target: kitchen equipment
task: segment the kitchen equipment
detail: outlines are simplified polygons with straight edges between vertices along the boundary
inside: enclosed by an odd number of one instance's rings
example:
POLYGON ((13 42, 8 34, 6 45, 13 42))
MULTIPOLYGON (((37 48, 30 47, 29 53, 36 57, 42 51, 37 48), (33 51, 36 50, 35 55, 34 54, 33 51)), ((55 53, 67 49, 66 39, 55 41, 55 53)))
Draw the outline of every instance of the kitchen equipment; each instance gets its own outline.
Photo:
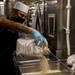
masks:
POLYGON ((48 60, 49 64, 49 66, 50 66, 52 71, 56 70, 60 70, 60 72, 49 73, 45 74, 37 74, 40 72, 39 65, 40 62, 38 61, 39 62, 33 61, 26 62, 24 63, 19 65, 19 68, 22 75, 72 75, 72 72, 71 71, 67 66, 60 62, 56 61, 52 61, 48 60))
POLYGON ((20 60, 17 61, 17 64, 20 71, 21 72, 21 75, 74 75, 71 70, 68 66, 62 63, 57 57, 53 55, 52 53, 50 53, 50 57, 51 59, 47 58, 47 60, 52 71, 59 70, 60 72, 54 72, 54 73, 38 74, 41 71, 39 67, 40 61, 38 58, 26 57, 27 59, 22 61, 20 60), (29 58, 29 59, 28 58, 29 58), (28 60, 27 60, 28 59, 28 60), (36 73, 36 74, 35 74, 36 73))

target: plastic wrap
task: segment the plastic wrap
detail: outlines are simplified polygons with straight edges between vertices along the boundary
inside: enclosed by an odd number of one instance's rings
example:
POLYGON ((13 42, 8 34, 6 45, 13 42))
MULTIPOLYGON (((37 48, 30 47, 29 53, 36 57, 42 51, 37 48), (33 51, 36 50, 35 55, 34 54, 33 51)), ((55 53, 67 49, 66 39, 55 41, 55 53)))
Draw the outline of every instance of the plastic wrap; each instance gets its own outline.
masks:
POLYGON ((70 69, 75 71, 75 54, 72 55, 67 58, 67 64, 72 66, 73 67, 70 69))
POLYGON ((69 65, 73 65, 73 63, 75 60, 75 54, 72 55, 67 58, 67 64, 69 65))
POLYGON ((43 53, 43 49, 41 47, 37 46, 35 46, 34 39, 29 39, 19 38, 17 41, 16 54, 19 55, 21 54, 31 56, 37 57, 41 57, 43 53))

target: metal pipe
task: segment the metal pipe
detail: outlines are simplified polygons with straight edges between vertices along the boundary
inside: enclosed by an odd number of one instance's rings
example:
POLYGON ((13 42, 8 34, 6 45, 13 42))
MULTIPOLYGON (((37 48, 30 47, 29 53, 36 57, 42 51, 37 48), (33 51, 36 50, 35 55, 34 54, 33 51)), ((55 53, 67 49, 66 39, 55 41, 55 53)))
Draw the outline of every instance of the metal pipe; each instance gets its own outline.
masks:
MULTIPOLYGON (((45 0, 44 1, 44 31, 46 31, 46 30, 45 27, 46 29, 45 22, 45 0)), ((45 32, 44 33, 45 35, 45 32)))
POLYGON ((70 0, 67 0, 67 7, 66 5, 67 13, 67 21, 65 31, 66 29, 66 37, 67 49, 67 55, 70 56, 70 39, 69 38, 70 30, 69 26, 70 28, 70 8, 71 10, 70 0))

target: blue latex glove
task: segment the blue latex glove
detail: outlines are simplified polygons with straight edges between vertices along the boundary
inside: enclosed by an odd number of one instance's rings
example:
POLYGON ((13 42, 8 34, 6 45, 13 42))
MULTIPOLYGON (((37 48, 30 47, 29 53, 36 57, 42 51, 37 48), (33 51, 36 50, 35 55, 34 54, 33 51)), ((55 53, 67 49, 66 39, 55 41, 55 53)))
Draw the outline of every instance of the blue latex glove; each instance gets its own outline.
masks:
POLYGON ((38 45, 39 42, 39 46, 45 45, 46 47, 46 42, 44 38, 37 30, 33 30, 32 33, 32 34, 34 37, 35 41, 35 45, 38 45))

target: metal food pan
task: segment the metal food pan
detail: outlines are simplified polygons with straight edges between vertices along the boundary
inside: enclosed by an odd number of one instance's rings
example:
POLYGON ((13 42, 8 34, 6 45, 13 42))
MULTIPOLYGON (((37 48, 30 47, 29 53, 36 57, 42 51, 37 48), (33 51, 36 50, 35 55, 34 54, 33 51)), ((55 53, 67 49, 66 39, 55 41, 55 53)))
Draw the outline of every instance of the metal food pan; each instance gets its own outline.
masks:
POLYGON ((39 74, 37 73, 41 71, 39 67, 39 65, 40 61, 36 60, 36 61, 31 60, 33 61, 27 61, 22 64, 22 62, 19 66, 19 68, 22 75, 73 75, 73 74, 69 67, 62 63, 63 62, 58 61, 54 61, 48 60, 49 65, 52 71, 59 70, 61 71, 59 72, 49 73, 43 74, 39 74), (37 72, 36 73, 36 74, 33 73, 37 72))

